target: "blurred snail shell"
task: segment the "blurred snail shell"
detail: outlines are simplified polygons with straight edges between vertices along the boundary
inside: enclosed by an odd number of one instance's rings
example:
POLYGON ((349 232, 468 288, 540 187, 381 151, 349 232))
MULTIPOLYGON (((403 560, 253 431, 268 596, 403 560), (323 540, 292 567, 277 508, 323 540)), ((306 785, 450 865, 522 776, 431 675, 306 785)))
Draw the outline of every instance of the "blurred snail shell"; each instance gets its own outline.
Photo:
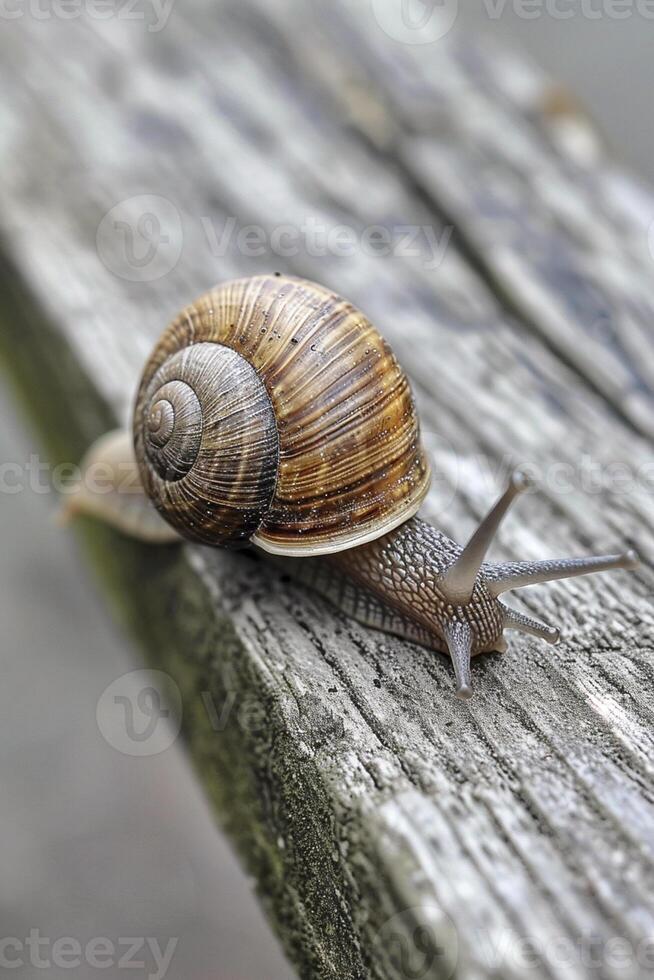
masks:
POLYGON ((66 509, 104 517, 122 530, 150 541, 167 541, 176 532, 195 541, 229 548, 251 543, 294 560, 287 562, 301 579, 361 623, 451 654, 460 699, 471 696, 470 659, 480 651, 506 651, 505 628, 557 642, 559 630, 506 606, 498 597, 512 588, 609 569, 636 567, 634 552, 594 557, 490 564, 484 560, 500 524, 516 497, 530 485, 518 472, 464 547, 414 515, 427 492, 430 475, 409 383, 388 344, 356 307, 322 286, 288 276, 258 276, 217 287, 183 310, 161 337, 143 371, 134 414, 133 441, 122 432, 98 441, 87 456, 87 467, 102 459, 116 475, 125 465, 140 490, 136 495, 120 494, 117 474, 112 493, 99 498, 85 490, 66 509))
POLYGON ((162 516, 185 536, 207 544, 231 547, 252 541, 268 551, 290 555, 322 554, 352 547, 387 533, 416 512, 429 487, 429 467, 420 443, 418 422, 409 383, 389 346, 362 313, 345 300, 319 285, 287 277, 264 276, 239 280, 214 289, 184 310, 162 336, 143 374, 136 405, 134 425, 135 448, 144 487, 162 516))

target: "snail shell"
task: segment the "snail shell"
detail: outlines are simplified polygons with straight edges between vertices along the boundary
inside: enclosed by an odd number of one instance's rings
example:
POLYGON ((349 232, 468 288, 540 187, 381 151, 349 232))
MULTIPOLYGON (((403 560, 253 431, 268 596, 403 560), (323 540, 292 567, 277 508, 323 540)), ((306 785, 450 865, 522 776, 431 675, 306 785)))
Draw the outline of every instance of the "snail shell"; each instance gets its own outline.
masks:
POLYGON ((388 532, 415 514, 429 486, 429 467, 420 443, 418 421, 408 381, 388 345, 361 312, 341 297, 314 283, 284 276, 258 276, 217 286, 184 310, 163 334, 144 371, 137 398, 134 421, 135 450, 143 486, 162 516, 184 536, 208 544, 233 548, 251 541, 268 551, 290 555, 329 553, 360 545, 388 532))

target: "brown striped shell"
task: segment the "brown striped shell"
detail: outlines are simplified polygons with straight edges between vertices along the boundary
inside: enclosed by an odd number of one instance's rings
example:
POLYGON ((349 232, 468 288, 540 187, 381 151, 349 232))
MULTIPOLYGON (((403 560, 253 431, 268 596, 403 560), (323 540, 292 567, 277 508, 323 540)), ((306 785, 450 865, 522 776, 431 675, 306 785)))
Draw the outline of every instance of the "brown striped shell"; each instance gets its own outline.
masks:
POLYGON ((408 381, 389 347, 362 313, 341 297, 314 283, 285 276, 258 276, 217 286, 183 311, 163 334, 145 369, 137 397, 134 425, 136 455, 145 489, 164 518, 189 539, 229 548, 252 541, 266 550, 289 555, 321 554, 351 548, 387 533, 416 512, 429 487, 429 467, 420 443, 418 422, 408 381))

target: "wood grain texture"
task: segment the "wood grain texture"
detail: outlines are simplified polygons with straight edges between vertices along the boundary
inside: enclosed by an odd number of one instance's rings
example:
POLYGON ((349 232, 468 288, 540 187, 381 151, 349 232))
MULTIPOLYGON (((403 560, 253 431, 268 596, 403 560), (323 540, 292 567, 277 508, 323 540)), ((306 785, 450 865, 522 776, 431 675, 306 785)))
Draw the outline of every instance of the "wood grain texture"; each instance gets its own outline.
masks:
MULTIPOLYGON (((652 267, 643 220, 652 195, 607 157, 589 126, 551 99, 552 84, 518 60, 451 36, 425 47, 399 44, 383 32, 366 3, 301 4, 295 0, 204 3, 176 7, 162 32, 130 20, 13 20, 2 34, 1 216, 7 348, 46 422, 45 388, 69 427, 57 445, 71 447, 98 434, 108 412, 126 422, 141 368, 161 328, 191 299, 218 281, 276 268, 318 280, 358 304, 388 339, 413 382, 435 481, 421 513, 459 542, 467 539, 512 463, 530 468, 543 490, 523 500, 492 557, 511 560, 637 547, 646 559, 639 573, 553 584, 526 594, 520 608, 562 625, 565 641, 555 650, 521 636, 506 655, 475 658, 475 701, 458 703, 447 659, 355 625, 285 578, 267 559, 187 547, 137 597, 133 582, 121 595, 157 663, 172 672, 183 690, 187 736, 201 776, 255 873, 274 923, 305 978, 407 977, 400 938, 424 977, 448 974, 447 956, 421 961, 414 927, 423 926, 449 951, 448 919, 458 936, 458 975, 466 978, 641 977, 653 972, 646 940, 654 934, 653 666, 652 555, 654 551, 651 443, 653 424, 652 267), (307 240, 316 223, 324 235, 345 225, 357 245, 349 253, 307 240), (144 263, 151 239, 135 232, 142 215, 153 215, 167 241, 144 263), (282 225, 297 232, 293 254, 272 247, 271 234, 282 225), (238 235, 253 224, 264 230, 261 255, 238 235), (390 250, 369 237, 372 226, 391 236, 390 250), (408 226, 417 250, 398 244, 408 226), (627 943, 622 960, 610 943, 627 943), (234 709, 220 723, 227 696, 234 709)), ((97 553, 105 564, 148 569, 148 557, 108 536, 97 553)))

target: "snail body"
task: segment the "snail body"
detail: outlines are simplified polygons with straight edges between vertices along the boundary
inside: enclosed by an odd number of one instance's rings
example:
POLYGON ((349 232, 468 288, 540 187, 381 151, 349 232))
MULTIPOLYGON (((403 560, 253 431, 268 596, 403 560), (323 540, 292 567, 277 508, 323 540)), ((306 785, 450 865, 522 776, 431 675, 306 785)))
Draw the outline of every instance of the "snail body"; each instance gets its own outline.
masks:
POLYGON ((181 312, 161 337, 144 369, 134 410, 133 443, 123 433, 93 449, 88 460, 123 458, 142 494, 110 494, 102 503, 82 493, 69 509, 89 511, 140 537, 162 541, 178 535, 203 544, 231 548, 252 544, 282 557, 301 579, 359 621, 452 655, 459 698, 471 696, 470 658, 480 651, 505 651, 504 629, 515 629, 557 643, 559 631, 506 607, 498 598, 505 591, 538 582, 637 564, 634 553, 552 561, 487 564, 484 559, 501 521, 516 496, 528 486, 518 473, 464 548, 415 516, 429 486, 429 465, 420 441, 419 423, 409 383, 387 342, 353 305, 320 285, 285 276, 259 276, 218 286, 181 312))

